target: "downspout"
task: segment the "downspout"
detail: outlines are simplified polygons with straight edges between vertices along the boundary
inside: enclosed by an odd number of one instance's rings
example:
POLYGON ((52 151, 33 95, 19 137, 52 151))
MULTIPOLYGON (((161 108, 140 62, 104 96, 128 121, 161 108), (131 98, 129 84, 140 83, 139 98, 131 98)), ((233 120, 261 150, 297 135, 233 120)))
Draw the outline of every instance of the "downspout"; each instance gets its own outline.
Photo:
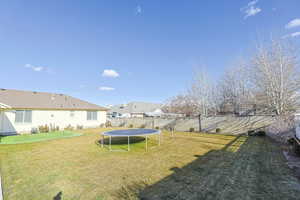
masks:
MULTIPOLYGON (((3 200, 3 194, 2 187, 1 176, 1 172, 0 175, 0 200, 3 200)), ((1 103, 0 106, 0 116, 1 114, 4 110, 4 107, 3 109, 1 103)), ((1 119, 0 124, 1 122, 0 126, 4 125, 3 124, 3 117, 1 117, 1 119)))
POLYGON ((3 200, 3 195, 2 186, 1 177, 1 173, 0 176, 0 200, 3 200))
MULTIPOLYGON (((4 112, 7 110, 11 109, 11 107, 7 105, 0 102, 0 114, 3 114, 2 118, 1 116, 0 127, 2 127, 3 129, 4 123, 4 112)), ((3 199, 0 198, 0 199, 1 200, 3 199)), ((1 194, 0 196, 1 197, 1 194)))

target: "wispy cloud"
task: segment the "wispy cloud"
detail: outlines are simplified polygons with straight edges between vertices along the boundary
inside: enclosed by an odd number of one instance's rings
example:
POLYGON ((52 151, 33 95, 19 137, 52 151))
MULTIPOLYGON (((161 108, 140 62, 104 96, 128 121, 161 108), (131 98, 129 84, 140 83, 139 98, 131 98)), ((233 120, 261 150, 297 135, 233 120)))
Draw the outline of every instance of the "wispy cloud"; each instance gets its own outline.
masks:
POLYGON ((102 86, 102 87, 97 88, 102 91, 112 91, 116 89, 111 87, 102 86))
POLYGON ((103 77, 110 77, 114 78, 119 77, 119 72, 118 74, 115 70, 111 69, 105 69, 102 74, 103 77))
POLYGON ((297 18, 293 20, 288 23, 285 27, 287 29, 295 28, 296 27, 300 26, 300 18, 297 18))
POLYGON ((244 13, 244 19, 246 19, 251 16, 254 16, 263 10, 257 6, 258 0, 254 0, 252 1, 251 1, 247 4, 248 5, 240 9, 241 12, 244 13))
POLYGON ((39 66, 35 66, 30 64, 26 64, 24 67, 32 70, 36 72, 40 72, 45 70, 45 67, 39 66))
POLYGON ((142 7, 139 5, 137 5, 136 10, 136 15, 142 14, 142 7))
POLYGON ((292 38, 300 36, 300 32, 293 32, 295 33, 288 34, 282 37, 283 39, 288 38, 292 38))

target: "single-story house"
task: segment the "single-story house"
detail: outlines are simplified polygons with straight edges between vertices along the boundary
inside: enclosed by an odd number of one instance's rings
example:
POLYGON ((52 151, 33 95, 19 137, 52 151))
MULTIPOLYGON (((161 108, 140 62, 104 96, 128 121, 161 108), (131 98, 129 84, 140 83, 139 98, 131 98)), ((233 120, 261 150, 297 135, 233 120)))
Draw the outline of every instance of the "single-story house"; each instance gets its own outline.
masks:
POLYGON ((141 118, 149 116, 146 114, 156 114, 157 117, 158 113, 157 111, 160 110, 159 112, 163 112, 159 109, 162 107, 162 104, 155 103, 141 102, 129 102, 131 103, 112 106, 111 107, 108 112, 108 116, 114 118, 141 118))
POLYGON ((58 94, 41 92, 25 91, 5 89, 0 89, 0 135, 6 135, 32 132, 38 130, 39 126, 46 126, 60 128, 61 130, 70 126, 75 128, 79 126, 84 128, 97 127, 106 123, 106 113, 107 109, 103 107, 69 96, 62 94, 58 94))

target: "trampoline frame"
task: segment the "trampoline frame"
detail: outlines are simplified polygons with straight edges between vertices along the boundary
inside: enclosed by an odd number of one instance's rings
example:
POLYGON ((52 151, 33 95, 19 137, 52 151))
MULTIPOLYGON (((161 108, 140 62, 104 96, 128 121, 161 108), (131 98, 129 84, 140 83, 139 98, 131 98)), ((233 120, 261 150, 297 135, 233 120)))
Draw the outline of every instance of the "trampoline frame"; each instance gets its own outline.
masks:
MULTIPOLYGON (((148 151, 148 136, 151 135, 158 135, 158 146, 160 146, 161 142, 161 132, 160 130, 150 129, 146 129, 149 130, 154 130, 155 132, 147 134, 142 134, 126 135, 127 134, 121 135, 112 135, 106 134, 113 131, 117 131, 119 130, 114 130, 110 131, 102 132, 101 147, 104 148, 104 137, 107 136, 109 137, 109 151, 126 151, 124 150, 112 150, 111 143, 112 145, 112 137, 127 137, 128 139, 128 146, 127 151, 130 151, 130 137, 137 137, 135 136, 141 137, 145 137, 146 141, 145 146, 146 151, 148 151)), ((138 129, 120 129, 123 130, 140 130, 138 129)))

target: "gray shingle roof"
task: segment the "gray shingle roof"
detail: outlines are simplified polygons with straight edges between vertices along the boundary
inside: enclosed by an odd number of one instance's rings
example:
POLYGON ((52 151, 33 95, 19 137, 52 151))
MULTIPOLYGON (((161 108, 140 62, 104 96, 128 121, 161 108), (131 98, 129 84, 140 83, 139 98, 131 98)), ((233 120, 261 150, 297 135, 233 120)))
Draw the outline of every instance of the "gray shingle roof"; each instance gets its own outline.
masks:
POLYGON ((156 103, 138 102, 131 102, 125 105, 121 104, 122 105, 116 105, 112 107, 109 111, 110 112, 116 112, 124 114, 125 113, 141 113, 152 112, 156 110, 157 109, 162 107, 162 105, 157 103, 156 103))
MULTIPOLYGON (((104 111, 108 109, 79 99, 68 96, 63 94, 59 94, 42 92, 24 91, 18 90, 4 89, 0 89, 0 105, 3 104, 7 106, 11 108, 20 109, 29 109, 62 110, 97 110, 104 111)), ((2 105, 2 107, 6 107, 4 106, 2 105)))

